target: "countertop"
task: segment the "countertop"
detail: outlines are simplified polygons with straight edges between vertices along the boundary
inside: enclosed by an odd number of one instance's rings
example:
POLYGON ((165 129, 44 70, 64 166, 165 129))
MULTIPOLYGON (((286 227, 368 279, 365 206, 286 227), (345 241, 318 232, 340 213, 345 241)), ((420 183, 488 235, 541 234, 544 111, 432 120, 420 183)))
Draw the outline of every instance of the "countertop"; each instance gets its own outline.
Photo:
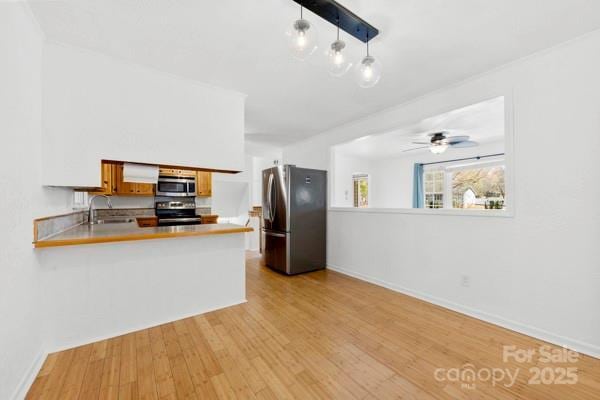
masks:
POLYGON ((58 234, 34 242, 34 247, 39 248, 87 244, 143 240, 169 238, 229 234, 249 232, 254 230, 248 227, 232 224, 209 224, 174 226, 148 227, 139 227, 135 221, 130 223, 117 223, 92 225, 84 224, 76 226, 58 234))

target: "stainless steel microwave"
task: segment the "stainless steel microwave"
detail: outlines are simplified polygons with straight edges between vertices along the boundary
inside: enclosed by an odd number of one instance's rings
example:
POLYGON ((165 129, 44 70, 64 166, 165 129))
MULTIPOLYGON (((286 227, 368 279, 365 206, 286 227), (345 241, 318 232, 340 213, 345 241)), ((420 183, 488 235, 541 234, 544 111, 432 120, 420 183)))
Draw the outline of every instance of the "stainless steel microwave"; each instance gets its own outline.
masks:
POLYGON ((163 176, 159 176, 156 189, 156 196, 184 197, 196 196, 196 177, 181 177, 163 176))

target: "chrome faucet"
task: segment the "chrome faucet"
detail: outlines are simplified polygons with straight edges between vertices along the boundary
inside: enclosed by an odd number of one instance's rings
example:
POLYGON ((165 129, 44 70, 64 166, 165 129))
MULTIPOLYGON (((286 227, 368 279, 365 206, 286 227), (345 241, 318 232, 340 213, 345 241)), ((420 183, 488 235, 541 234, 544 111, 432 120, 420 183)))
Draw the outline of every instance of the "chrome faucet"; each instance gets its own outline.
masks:
POLYGON ((90 199, 89 203, 88 220, 88 224, 92 224, 96 223, 93 212, 95 212, 95 209, 93 209, 93 204, 95 199, 99 197, 103 197, 106 198, 108 208, 112 210, 112 203, 110 197, 106 195, 95 195, 90 199))

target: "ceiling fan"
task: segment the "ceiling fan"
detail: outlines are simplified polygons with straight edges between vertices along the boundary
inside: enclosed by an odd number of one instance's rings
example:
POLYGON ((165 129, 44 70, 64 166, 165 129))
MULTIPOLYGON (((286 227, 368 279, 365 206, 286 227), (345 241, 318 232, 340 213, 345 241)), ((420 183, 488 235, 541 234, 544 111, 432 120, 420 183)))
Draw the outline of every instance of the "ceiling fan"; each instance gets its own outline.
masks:
POLYGON ((432 153, 437 154, 443 154, 449 147, 454 148, 461 148, 474 147, 478 145, 476 141, 471 141, 469 136, 465 135, 457 136, 448 136, 448 132, 444 131, 428 134, 431 138, 429 142, 411 142, 414 144, 427 145, 419 147, 405 150, 403 152, 413 151, 425 148, 429 148, 432 153))

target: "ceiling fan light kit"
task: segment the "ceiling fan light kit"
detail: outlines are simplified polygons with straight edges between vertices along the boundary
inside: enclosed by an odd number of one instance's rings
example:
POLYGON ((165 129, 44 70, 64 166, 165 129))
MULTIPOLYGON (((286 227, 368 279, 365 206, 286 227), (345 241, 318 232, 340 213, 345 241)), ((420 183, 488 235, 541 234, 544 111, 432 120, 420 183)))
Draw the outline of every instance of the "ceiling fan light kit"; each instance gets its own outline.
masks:
POLYGON ((340 29, 357 39, 365 43, 367 47, 367 54, 356 66, 356 81, 361 88, 369 88, 375 86, 381 78, 381 63, 369 54, 369 41, 380 33, 377 29, 334 0, 294 0, 300 7, 300 19, 293 24, 293 29, 287 33, 290 38, 290 48, 294 57, 300 60, 306 60, 316 49, 317 35, 310 22, 303 18, 303 9, 306 8, 337 27, 337 37, 325 54, 328 58, 328 72, 335 77, 343 77, 353 65, 343 53, 346 43, 339 38, 340 29))
POLYGON ((440 144, 432 144, 430 148, 431 153, 436 154, 441 154, 445 152, 448 148, 448 144, 438 143, 440 144))

